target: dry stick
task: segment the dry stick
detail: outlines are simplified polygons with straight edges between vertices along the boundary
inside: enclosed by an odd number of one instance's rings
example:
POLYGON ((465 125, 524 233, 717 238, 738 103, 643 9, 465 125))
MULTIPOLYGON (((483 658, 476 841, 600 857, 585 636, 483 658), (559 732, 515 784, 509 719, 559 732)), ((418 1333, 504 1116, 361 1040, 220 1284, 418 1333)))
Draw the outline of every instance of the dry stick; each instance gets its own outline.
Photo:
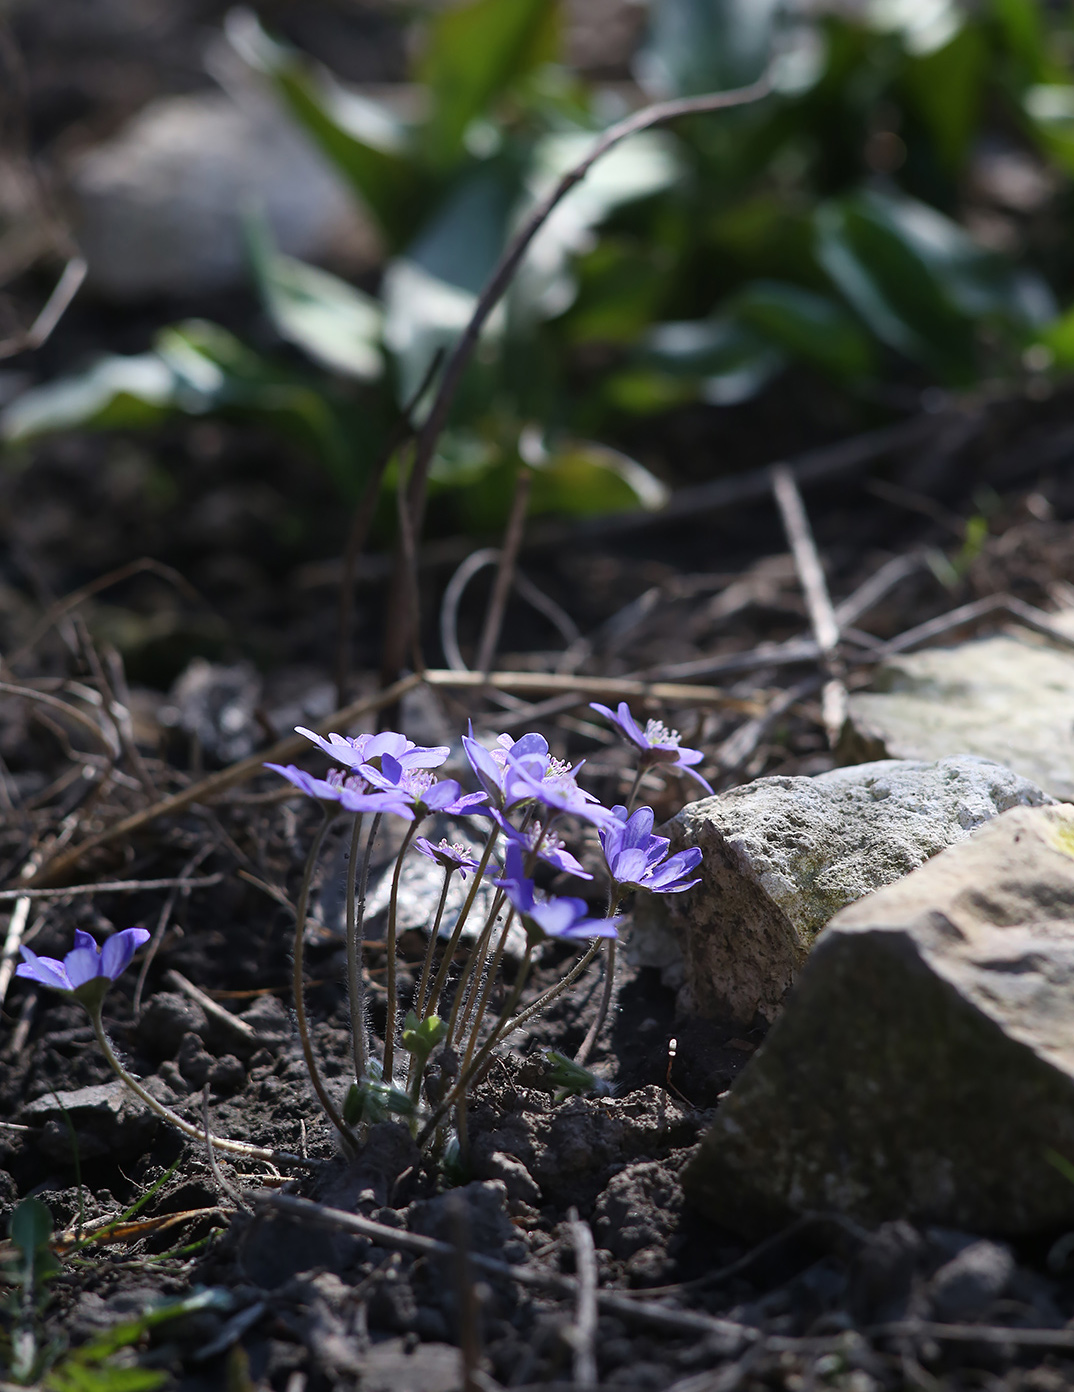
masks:
MULTIPOLYGON (((171 890, 160 912, 137 978, 132 1001, 132 1012, 136 1019, 140 1015, 142 998, 150 969, 163 939, 177 900, 179 891, 177 883, 171 890)), ((180 882, 184 879, 215 849, 211 844, 202 847, 191 857, 183 868, 180 882)))
POLYGON ((1074 650, 1074 639, 1055 624, 1049 614, 1014 597, 1004 594, 996 594, 964 605, 948 613, 914 627, 884 644, 874 655, 873 660, 882 661, 963 625, 980 619, 996 612, 1006 612, 1030 629, 1048 638, 1059 646, 1074 650))
POLYGON ((26 640, 6 661, 10 667, 29 654, 44 635, 69 612, 96 594, 140 573, 151 573, 173 584, 180 592, 200 605, 207 607, 207 601, 178 571, 158 561, 144 557, 126 564, 87 584, 52 604, 35 626, 26 640))
POLYGON ((0 903, 22 898, 33 899, 59 899, 76 896, 112 893, 130 893, 163 889, 190 890, 215 886, 225 878, 223 872, 207 876, 190 878, 178 877, 145 880, 111 881, 41 889, 9 890, 0 890, 0 903))
POLYGON ((6 936, 0 960, 0 1006, 2 1006, 15 970, 16 960, 28 920, 30 905, 30 898, 22 895, 16 901, 10 917, 6 936))
POLYGON ((749 759, 780 717, 801 701, 812 695, 823 683, 823 678, 814 674, 804 679, 775 698, 764 714, 746 722, 732 733, 718 748, 715 755, 715 762, 724 774, 736 773, 749 759))
POLYGON ((237 1035, 246 1043, 251 1044, 256 1043, 259 1037, 256 1030, 246 1021, 233 1014, 176 970, 171 969, 166 973, 165 980, 203 1009, 208 1016, 217 1021, 237 1035))
POLYGON ((86 277, 88 266, 83 257, 77 255, 70 258, 44 305, 29 328, 0 341, 0 359, 4 359, 25 351, 33 351, 44 345, 69 307, 86 277))
POLYGON ((74 614, 73 621, 80 648, 92 674, 101 698, 103 713, 107 716, 122 750, 133 772, 151 803, 159 799, 159 792, 154 785, 131 733, 129 712, 121 705, 108 678, 84 620, 80 614, 74 614))
POLYGON ((598 1308, 597 1303, 598 1275, 594 1240, 590 1226, 580 1220, 577 1209, 573 1207, 568 1212, 569 1230, 575 1254, 578 1291, 575 1321, 570 1335, 574 1347, 573 1374, 575 1383, 583 1387, 596 1387, 598 1382, 596 1347, 598 1308))
POLYGON ((59 711, 65 716, 91 732, 103 746, 111 758, 115 756, 117 748, 109 738, 107 732, 96 722, 79 709, 44 692, 28 687, 0 681, 0 693, 20 697, 59 711))
POLYGON ((835 747, 847 718, 848 702, 844 665, 839 657, 840 627, 833 606, 810 524, 800 493, 792 475, 784 464, 773 468, 772 487, 793 557, 822 662, 828 677, 822 693, 822 715, 830 749, 835 747))
MULTIPOLYGON (((247 1194, 257 1205, 290 1215, 303 1222, 357 1234, 384 1248, 409 1252, 418 1256, 452 1257, 456 1250, 451 1244, 384 1225, 367 1218, 294 1196, 259 1190, 247 1194)), ((762 1330, 730 1320, 663 1305, 653 1301, 631 1299, 623 1293, 597 1290, 597 1305, 609 1313, 676 1333, 697 1335, 716 1334, 724 1337, 754 1341, 764 1337, 762 1330)), ((568 1297, 578 1297, 578 1283, 574 1279, 549 1270, 541 1270, 525 1265, 513 1265, 472 1250, 469 1259, 474 1266, 492 1275, 510 1280, 521 1286, 553 1291, 568 1297)), ((778 1347, 803 1347, 802 1341, 782 1336, 778 1347)))
POLYGON ((532 471, 524 465, 520 465, 516 480, 515 491, 499 557, 499 562, 482 629, 475 666, 476 670, 483 673, 490 672, 499 640, 523 535, 532 482, 532 471))
MULTIPOLYGON (((741 89, 653 104, 609 127, 594 143, 587 155, 562 176, 550 192, 534 207, 507 245, 483 290, 466 327, 449 354, 431 409, 418 436, 409 490, 410 499, 409 516, 414 535, 420 535, 424 519, 428 473, 454 399, 484 325, 509 286, 532 241, 557 206, 604 154, 635 133, 685 116, 712 113, 757 101, 772 90, 767 73, 757 82, 741 89)), ((385 674, 394 676, 401 666, 412 635, 400 626, 394 630, 389 626, 385 655, 385 674)), ((397 554, 393 592, 400 596, 391 612, 391 620, 400 621, 404 584, 416 589, 416 575, 405 579, 401 573, 402 557, 397 554)))
MULTIPOLYGON (((162 816, 173 815, 197 803, 203 803, 229 788, 245 781, 261 772, 266 762, 285 762, 309 750, 309 743, 303 736, 293 735, 281 739, 266 750, 223 769, 93 835, 46 864, 30 883, 35 887, 60 881, 87 853, 118 840, 128 838, 162 816)), ((415 674, 402 679, 391 688, 354 702, 317 722, 314 727, 317 733, 327 734, 393 702, 422 682, 422 676, 415 674)), ((6 688, 0 682, 0 693, 6 688)))

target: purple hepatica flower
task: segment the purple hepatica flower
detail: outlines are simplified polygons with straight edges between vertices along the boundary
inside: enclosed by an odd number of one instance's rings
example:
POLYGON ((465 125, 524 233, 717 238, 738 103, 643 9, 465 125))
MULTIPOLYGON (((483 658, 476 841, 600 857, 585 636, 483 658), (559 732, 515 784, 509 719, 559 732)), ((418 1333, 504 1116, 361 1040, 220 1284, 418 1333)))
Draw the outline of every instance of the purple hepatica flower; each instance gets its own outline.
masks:
POLYGON ((16 975, 57 991, 72 994, 89 1007, 98 1006, 108 988, 129 965, 137 948, 149 939, 150 933, 141 927, 135 927, 116 933, 105 942, 103 949, 99 949, 94 938, 84 931, 75 929, 75 947, 61 960, 39 956, 27 947, 20 948, 24 961, 16 967, 16 975))
POLYGON ((649 720, 643 731, 632 715, 626 702, 620 702, 617 713, 600 703, 590 703, 590 708, 601 714, 620 729, 621 733, 642 753, 638 765, 644 769, 660 764, 690 776, 712 796, 713 790, 709 783, 692 767, 702 762, 704 756, 702 751, 681 747, 679 732, 669 729, 659 720, 649 720))
POLYGON ((330 733, 327 739, 304 727, 295 727, 297 733, 317 744, 330 758, 346 767, 360 770, 364 764, 378 767, 384 755, 390 755, 405 769, 429 769, 438 767, 444 763, 450 752, 449 747, 420 747, 401 733, 386 730, 377 734, 363 733, 352 738, 330 733))
POLYGON ((590 881, 593 877, 570 852, 565 849, 563 842, 549 834, 543 834, 541 823, 533 822, 524 830, 517 829, 498 811, 494 809, 489 813, 510 841, 518 846, 523 852, 531 853, 536 845, 540 842, 539 858, 559 870, 590 881))
POLYGON ((521 849, 514 841, 507 846, 504 878, 493 882, 505 890, 509 901, 518 913, 532 946, 543 937, 571 940, 583 940, 598 937, 616 938, 619 919, 599 919, 590 917, 585 900, 564 896, 541 901, 536 901, 533 881, 524 875, 521 849))
POLYGON ((465 881, 468 872, 473 873, 478 869, 479 861, 462 843, 450 843, 444 838, 436 846, 424 837, 416 837, 413 845, 420 853, 433 860, 446 869, 460 872, 461 878, 465 881))
POLYGON ((339 800, 347 810, 394 814, 410 821, 430 813, 442 813, 448 815, 466 815, 487 801, 487 793, 463 794, 459 783, 454 779, 435 780, 430 770, 421 768, 405 769, 390 753, 383 753, 380 770, 364 765, 362 772, 371 786, 368 792, 351 792, 345 788, 339 800))
POLYGON ((340 802, 344 786, 343 779, 339 776, 320 779, 292 764, 285 766, 266 762, 265 767, 278 773, 305 794, 321 801, 340 802))
POLYGON ((515 760, 510 750, 506 759, 509 772, 505 770, 505 783, 510 779, 512 789, 519 801, 528 800, 539 803, 554 814, 570 814, 588 821, 599 827, 606 825, 613 815, 591 794, 580 788, 575 781, 574 772, 569 767, 561 765, 541 778, 535 777, 524 762, 515 760))
POLYGON ((696 846, 667 857, 670 841, 666 838, 652 835, 654 813, 650 807, 639 808, 628 818, 625 807, 618 806, 612 809, 615 819, 608 828, 600 829, 599 834, 610 876, 616 886, 622 889, 644 889, 656 893, 672 893, 686 890, 699 882, 699 878, 688 879, 702 859, 702 850, 696 846))
POLYGON ((472 769, 488 795, 492 805, 502 810, 511 808, 532 798, 528 788, 520 784, 515 772, 516 766, 524 769, 531 777, 541 780, 551 773, 556 776, 568 771, 568 767, 550 757, 548 744, 544 737, 536 733, 527 734, 515 741, 505 734, 498 736, 497 747, 490 751, 473 738, 472 733, 463 737, 463 745, 472 769))

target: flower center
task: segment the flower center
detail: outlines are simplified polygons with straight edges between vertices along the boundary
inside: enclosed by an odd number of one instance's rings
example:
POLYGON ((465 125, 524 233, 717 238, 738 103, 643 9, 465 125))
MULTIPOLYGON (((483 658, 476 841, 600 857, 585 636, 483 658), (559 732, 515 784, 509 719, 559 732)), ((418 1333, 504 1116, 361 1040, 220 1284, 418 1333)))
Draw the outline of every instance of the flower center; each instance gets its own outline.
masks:
POLYGON ((679 748, 681 737, 678 731, 669 729, 662 721, 655 719, 650 719, 645 726, 644 737, 649 744, 656 747, 671 748, 679 748))

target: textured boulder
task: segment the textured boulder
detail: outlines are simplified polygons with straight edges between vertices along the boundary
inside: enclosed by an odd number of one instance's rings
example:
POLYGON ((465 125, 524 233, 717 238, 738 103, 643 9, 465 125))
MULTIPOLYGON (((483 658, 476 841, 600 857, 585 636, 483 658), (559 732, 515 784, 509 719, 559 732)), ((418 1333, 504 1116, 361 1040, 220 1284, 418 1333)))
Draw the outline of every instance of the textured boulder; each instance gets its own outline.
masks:
POLYGON ((1002 762, 1061 800, 1074 800, 1074 740, 1071 735, 1074 706, 1074 654, 1027 633, 1023 636, 1001 635, 898 657, 879 667, 871 691, 852 694, 840 750, 847 759, 882 758, 934 759, 944 754, 971 753, 1002 762))
POLYGON ((841 912, 821 935, 783 1013, 734 1086, 683 1177, 688 1199, 720 1222, 752 1234, 783 1223, 794 1213, 835 1210, 869 1223, 905 1218, 1003 1236, 1038 1232, 1074 1224, 1074 1185, 1048 1160, 1051 1152, 1074 1158, 1074 807, 1054 806, 1008 811, 904 878, 841 912))
POLYGON ((637 964, 661 966, 669 983, 681 986, 680 1004, 685 1011, 751 1024, 757 1012, 771 1021, 801 970, 819 931, 837 911, 880 887, 900 879, 1001 812, 1018 805, 1035 806, 1051 801, 1038 787, 1002 766, 977 757, 963 756, 928 763, 888 760, 836 770, 814 777, 767 777, 686 806, 663 830, 672 837, 672 850, 697 845, 704 851, 701 885, 683 895, 650 897, 638 905, 638 920, 627 950, 637 964))

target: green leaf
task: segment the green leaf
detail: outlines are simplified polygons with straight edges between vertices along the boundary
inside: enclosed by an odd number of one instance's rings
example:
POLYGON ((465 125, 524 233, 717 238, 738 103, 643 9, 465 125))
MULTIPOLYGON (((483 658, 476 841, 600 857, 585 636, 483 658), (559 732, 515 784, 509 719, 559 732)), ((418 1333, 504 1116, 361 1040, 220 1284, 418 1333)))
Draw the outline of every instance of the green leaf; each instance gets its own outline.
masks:
POLYGON ((22 393, 0 413, 0 438, 11 445, 21 443, 42 435, 80 427, 117 428, 144 426, 164 419, 175 404, 175 376, 156 354, 148 353, 132 357, 116 356, 105 357, 82 373, 50 382, 22 393))
POLYGON ((425 55, 418 67, 417 76, 432 92, 433 112, 424 132, 423 143, 432 162, 439 166, 452 165, 465 155, 464 138, 473 120, 485 114, 496 98, 529 69, 556 57, 558 42, 558 5, 546 0, 473 0, 465 4, 445 7, 430 24, 425 55))
POLYGON ((1038 80, 1043 74, 1045 66, 1045 50, 1041 8, 1038 0, 991 0, 991 8, 1003 31, 1008 47, 1018 58, 1026 75, 1032 80, 1038 80))
POLYGON ((53 1234, 53 1220, 50 1209, 39 1199, 31 1197, 21 1201, 13 1211, 10 1220, 10 1236, 13 1243, 20 1251, 28 1263, 32 1262, 40 1249, 47 1246, 53 1234))
POLYGON ((1074 85, 1058 83, 1041 83, 1029 88, 1024 97, 1024 109, 1044 149, 1069 173, 1074 173, 1074 85))
POLYGON ((384 106, 346 88, 329 71, 288 46, 271 38, 248 9, 231 11, 224 29, 234 49, 250 67, 269 78, 278 94, 348 182, 377 223, 389 247, 396 250, 406 242, 435 188, 423 174, 415 155, 413 131, 384 106))
POLYGON ((872 369, 874 356, 872 343, 852 316, 833 299, 796 286, 774 281, 756 281, 749 284, 723 307, 736 319, 756 331, 778 348, 836 377, 853 379, 868 375, 872 369))
POLYGON ((605 445, 589 441, 563 442, 533 467, 533 483, 530 498, 531 513, 553 512, 570 516, 591 516, 642 509, 656 511, 666 503, 669 493, 666 486, 638 462, 605 445))
POLYGON ((270 230, 263 219, 249 220, 247 228, 251 257, 265 309, 280 336, 303 350, 314 361, 331 371, 361 380, 375 380, 384 369, 380 341, 383 314, 377 302, 334 275, 276 251, 270 230))
POLYGON ((833 282, 882 342, 929 368, 943 380, 959 385, 973 381, 977 371, 975 327, 985 321, 1016 336, 1054 314, 1050 294, 1042 281, 1016 269, 1002 257, 979 248, 960 227, 929 206, 904 197, 865 191, 822 206, 817 212, 818 258, 833 282))
POLYGON ((990 57, 984 33, 979 25, 966 23, 943 47, 908 59, 901 82, 910 101, 928 129, 940 161, 953 173, 964 163, 970 143, 978 128, 990 57))
POLYGON ((733 405, 754 397, 786 364, 785 356, 758 332, 729 314, 701 320, 673 322, 655 326, 645 338, 639 357, 640 364, 669 378, 692 381, 694 396, 714 405, 733 405))
POLYGON ((760 77, 770 59, 777 16, 782 0, 661 0, 652 6, 649 38, 637 62, 644 84, 657 95, 689 96, 746 85, 760 77))

